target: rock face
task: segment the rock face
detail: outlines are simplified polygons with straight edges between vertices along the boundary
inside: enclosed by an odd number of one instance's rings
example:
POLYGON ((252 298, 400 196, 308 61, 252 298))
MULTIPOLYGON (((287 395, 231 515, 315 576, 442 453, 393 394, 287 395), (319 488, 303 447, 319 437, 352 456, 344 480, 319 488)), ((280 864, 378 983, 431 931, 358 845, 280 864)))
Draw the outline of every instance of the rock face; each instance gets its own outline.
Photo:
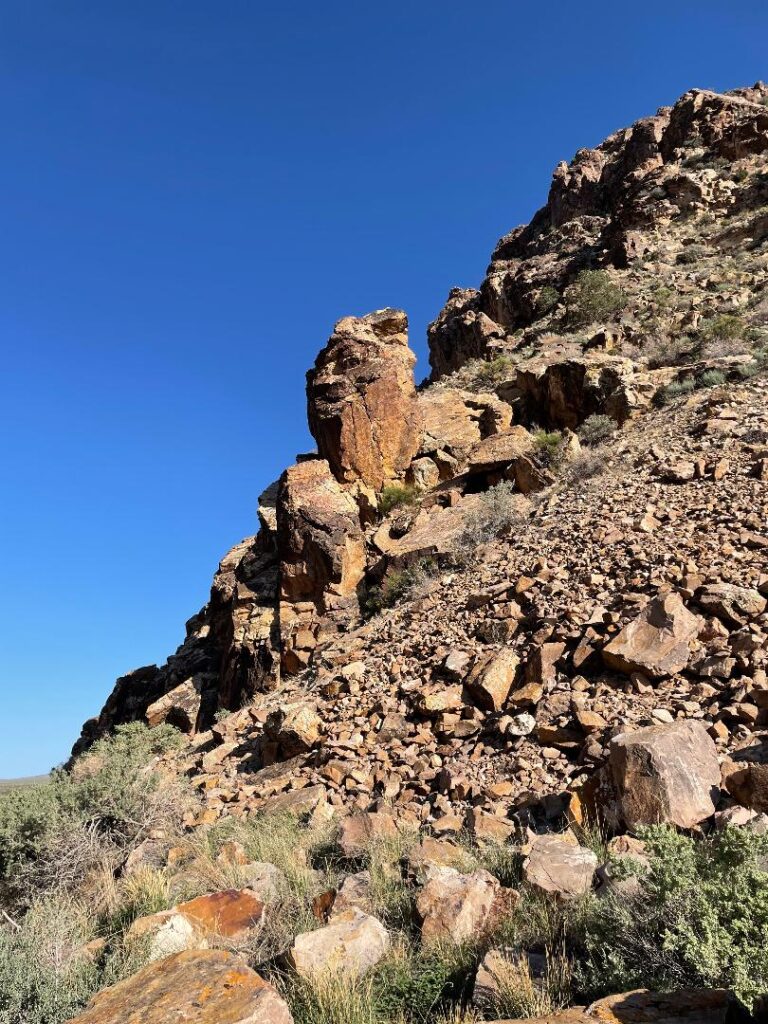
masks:
POLYGON ((664 822, 690 829, 713 814, 720 781, 720 768, 715 745, 702 723, 694 721, 682 721, 667 725, 653 726, 617 736, 612 742, 609 763, 612 778, 617 790, 621 816, 627 828, 664 822))
POLYGON ((655 677, 671 675, 686 667, 690 657, 692 641, 698 633, 699 619, 688 611, 679 595, 671 593, 663 597, 654 600, 604 648, 603 657, 607 665, 627 673, 640 672, 655 677))
POLYGON ((595 253, 600 252, 598 265, 617 271, 631 269, 647 252, 657 251, 659 226, 667 228, 665 243, 674 253, 685 246, 686 232, 677 232, 676 218, 719 202, 729 203, 729 191, 706 173, 717 160, 745 159, 768 150, 768 121, 763 104, 766 88, 761 84, 725 95, 703 90, 690 90, 673 105, 610 136, 596 149, 581 149, 570 164, 562 163, 555 169, 547 203, 526 226, 516 228, 499 241, 480 291, 453 289, 446 305, 428 331, 433 381, 441 378, 475 357, 485 359, 504 350, 510 336, 533 324, 546 325, 561 316, 567 305, 566 290, 581 269, 593 263, 595 253), (694 150, 699 158, 698 166, 686 159, 694 150))
POLYGON ((365 547, 356 501, 338 484, 325 460, 311 460, 291 466, 281 477, 277 508, 277 537, 280 556, 280 630, 283 647, 283 663, 288 671, 294 671, 309 661, 309 653, 315 645, 319 621, 326 615, 333 621, 342 622, 355 615, 359 607, 357 591, 365 570, 365 547))
POLYGON ((326 347, 320 352, 314 368, 307 376, 308 417, 310 429, 317 442, 320 455, 327 460, 336 479, 345 484, 360 483, 378 492, 386 483, 400 478, 408 468, 419 446, 421 431, 417 413, 413 373, 415 358, 407 343, 407 316, 399 310, 383 309, 361 318, 347 317, 338 322, 326 347))
POLYGON ((293 1018, 286 1004, 273 987, 235 956, 223 951, 189 951, 156 961, 129 978, 97 994, 83 1013, 68 1024, 167 1024, 171 1021, 183 1021, 187 1024, 292 1024, 293 1018))

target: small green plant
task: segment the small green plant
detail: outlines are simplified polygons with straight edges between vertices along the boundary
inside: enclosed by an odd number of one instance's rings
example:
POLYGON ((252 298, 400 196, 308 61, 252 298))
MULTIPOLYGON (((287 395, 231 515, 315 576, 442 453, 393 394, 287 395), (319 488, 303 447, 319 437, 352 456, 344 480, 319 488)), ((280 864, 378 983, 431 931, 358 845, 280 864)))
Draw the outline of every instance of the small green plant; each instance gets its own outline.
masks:
POLYGON ((768 838, 743 829, 727 828, 704 841, 684 836, 664 825, 645 830, 643 837, 652 863, 635 898, 613 896, 593 901, 581 927, 576 975, 579 986, 589 997, 641 987, 665 991, 678 988, 728 988, 750 1007, 768 986, 768 877, 763 859, 768 855, 768 838))
POLYGON ((560 301, 560 294, 553 286, 545 285, 540 291, 536 301, 536 310, 539 315, 544 315, 556 307, 560 301))
POLYGON ((563 436, 559 431, 548 431, 541 429, 533 431, 533 437, 540 460, 545 466, 557 466, 561 458, 562 454, 563 436))
POLYGON ((476 378, 482 383, 486 384, 497 383, 505 379, 510 373, 514 367, 514 361, 508 356, 500 355, 491 360, 481 361, 478 365, 476 371, 476 378))
POLYGON ((614 435, 617 425, 611 417, 603 414, 591 414, 578 428, 577 434, 582 444, 593 445, 601 443, 614 435))
POLYGON ((526 527, 527 521, 524 509, 525 503, 512 482, 503 481, 479 496, 475 507, 465 518, 463 530, 454 544, 452 555, 457 564, 461 566, 467 563, 473 558, 477 547, 488 543, 501 535, 514 529, 520 532, 526 527))
POLYGON ((661 408, 678 398, 691 394, 695 389, 695 380, 691 377, 687 377, 682 380, 672 382, 659 390, 654 397, 654 403, 661 408))
POLYGON ((364 613, 369 617, 383 610, 394 606, 435 575, 438 569, 436 562, 430 559, 423 559, 414 565, 398 569, 390 569, 380 584, 368 588, 361 603, 364 613))
POLYGON ((575 327, 608 320, 620 313, 627 306, 627 297, 622 288, 613 282, 607 272, 602 270, 583 270, 578 275, 575 282, 566 292, 567 314, 568 323, 575 327))
POLYGON ((379 499, 378 507, 380 515, 385 515, 397 507, 409 506, 415 504, 418 499, 418 492, 416 488, 410 485, 394 484, 384 486, 379 499))
POLYGON ((696 380, 696 388, 708 388, 718 386, 726 383, 726 375, 719 370, 711 369, 702 373, 696 380))
POLYGON ((713 318, 703 321, 699 328, 698 333, 699 340, 703 344, 719 341, 731 341, 741 339, 746 329, 743 318, 737 314, 721 314, 713 318))

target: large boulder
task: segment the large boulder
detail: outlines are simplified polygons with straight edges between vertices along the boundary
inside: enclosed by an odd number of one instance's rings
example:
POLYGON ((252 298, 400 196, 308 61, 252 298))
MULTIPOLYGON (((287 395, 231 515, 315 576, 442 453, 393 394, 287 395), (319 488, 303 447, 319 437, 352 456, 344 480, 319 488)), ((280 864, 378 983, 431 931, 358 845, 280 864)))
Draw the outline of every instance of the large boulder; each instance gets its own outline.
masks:
POLYGON ((422 922, 421 934, 423 943, 430 943, 450 941, 458 944, 479 939, 490 929, 499 906, 501 887, 497 879, 487 871, 481 869, 464 875, 453 867, 431 867, 428 873, 428 879, 417 899, 417 910, 422 922))
POLYGON ((680 596, 675 593, 669 593, 651 601, 603 650, 603 659, 608 666, 626 673, 640 672, 656 678, 674 674, 685 668, 690 658, 692 641, 697 637, 701 621, 686 608, 680 596))
POLYGON ((406 314, 399 310, 383 309, 360 318, 346 317, 338 322, 326 347, 319 353, 314 367, 307 375, 308 425, 317 442, 319 453, 328 463, 337 480, 346 484, 360 483, 379 492, 387 482, 402 477, 418 449, 421 435, 413 376, 415 356, 408 346, 406 314))
POLYGON ((135 974, 95 995, 85 1011, 67 1024, 168 1024, 172 1021, 187 1024, 292 1024, 293 1019, 286 1003, 273 987, 231 953, 223 951, 185 951, 152 963, 135 974))
POLYGON ((336 621, 346 621, 359 612, 357 590, 365 571, 365 546, 356 500, 337 482, 326 461, 312 459, 289 467, 281 477, 277 505, 277 540, 280 557, 280 629, 283 646, 283 667, 289 672, 297 670, 308 662, 316 641, 318 621, 325 616, 336 621))
POLYGON ((481 659, 474 665, 467 678, 465 684, 477 706, 489 712, 498 712, 504 706, 515 678, 519 663, 519 657, 510 648, 504 648, 497 653, 481 659))
POLYGON ((343 973, 350 977, 360 977, 374 967, 388 952, 391 940, 388 931, 378 919, 365 913, 358 908, 353 907, 335 916, 329 924, 324 927, 298 935, 290 951, 289 958, 296 972, 303 977, 311 977, 326 973, 343 973))
POLYGON ((618 735, 611 742, 608 766, 615 789, 619 816, 630 831, 642 825, 669 823, 682 828, 691 828, 713 814, 719 790, 721 772, 715 744, 702 723, 693 719, 647 727, 618 735))

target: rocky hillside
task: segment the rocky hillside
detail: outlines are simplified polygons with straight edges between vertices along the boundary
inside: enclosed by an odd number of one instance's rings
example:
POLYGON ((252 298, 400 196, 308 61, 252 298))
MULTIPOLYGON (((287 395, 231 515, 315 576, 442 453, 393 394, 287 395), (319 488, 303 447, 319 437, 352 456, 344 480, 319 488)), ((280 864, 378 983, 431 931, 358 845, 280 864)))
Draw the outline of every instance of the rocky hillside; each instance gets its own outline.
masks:
MULTIPOLYGON (((307 376, 308 421, 318 451, 301 455, 260 497, 258 532, 227 552, 214 578, 209 603, 188 622, 185 641, 165 665, 141 668, 120 678, 98 718, 85 723, 75 756, 126 722, 175 725, 189 740, 161 763, 192 782, 200 798, 183 819, 190 830, 272 814, 310 816, 312 824, 342 820, 342 853, 353 862, 360 838, 426 827, 435 846, 417 900, 420 926, 458 941, 483 933, 491 908, 500 906, 499 878, 475 864, 476 874, 456 873, 450 838, 511 845, 526 855, 525 883, 568 899, 593 888, 598 860, 584 845, 589 828, 614 837, 616 855, 648 855, 633 833, 658 822, 698 833, 731 822, 761 833, 768 822, 768 98, 768 87, 761 84, 725 94, 696 90, 556 168, 547 202, 531 221, 500 239, 480 289, 454 289, 429 330, 431 377, 415 387, 406 313, 391 308, 340 320, 307 376)), ((362 910, 369 880, 354 882, 325 928, 340 928, 342 948, 364 931, 364 956, 378 962, 388 946, 387 929, 362 910)), ((735 1020, 739 1014, 725 997, 697 1008, 680 1008, 627 1004, 632 1020, 735 1020)), ((294 964, 328 956, 322 939, 299 938, 291 954, 294 964)), ((82 1020, 112 1022, 107 995, 82 1020)), ((588 1019, 629 1020, 618 1010, 598 1006, 588 1019)), ((205 970, 226 971, 215 956, 205 970)), ((316 916, 327 921, 333 899, 316 916)))

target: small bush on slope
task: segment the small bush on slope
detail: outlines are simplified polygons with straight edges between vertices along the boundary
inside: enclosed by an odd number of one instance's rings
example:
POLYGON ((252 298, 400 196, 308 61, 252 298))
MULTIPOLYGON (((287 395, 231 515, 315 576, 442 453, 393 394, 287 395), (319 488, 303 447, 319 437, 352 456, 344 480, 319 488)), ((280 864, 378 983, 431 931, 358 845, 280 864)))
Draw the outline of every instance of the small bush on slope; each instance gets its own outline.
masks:
POLYGON ((608 320, 625 308, 627 301, 627 297, 619 285, 614 283, 606 272, 601 270, 582 270, 566 294, 568 324, 575 327, 608 320))
POLYGON ((768 990, 768 860, 768 836, 759 836, 742 829, 730 828, 705 841, 679 835, 669 828, 656 827, 644 834, 651 857, 651 867, 636 898, 610 898, 594 901, 584 923, 576 957, 576 978, 588 995, 600 995, 642 987, 665 990, 683 987, 730 988, 748 1005, 768 990))

